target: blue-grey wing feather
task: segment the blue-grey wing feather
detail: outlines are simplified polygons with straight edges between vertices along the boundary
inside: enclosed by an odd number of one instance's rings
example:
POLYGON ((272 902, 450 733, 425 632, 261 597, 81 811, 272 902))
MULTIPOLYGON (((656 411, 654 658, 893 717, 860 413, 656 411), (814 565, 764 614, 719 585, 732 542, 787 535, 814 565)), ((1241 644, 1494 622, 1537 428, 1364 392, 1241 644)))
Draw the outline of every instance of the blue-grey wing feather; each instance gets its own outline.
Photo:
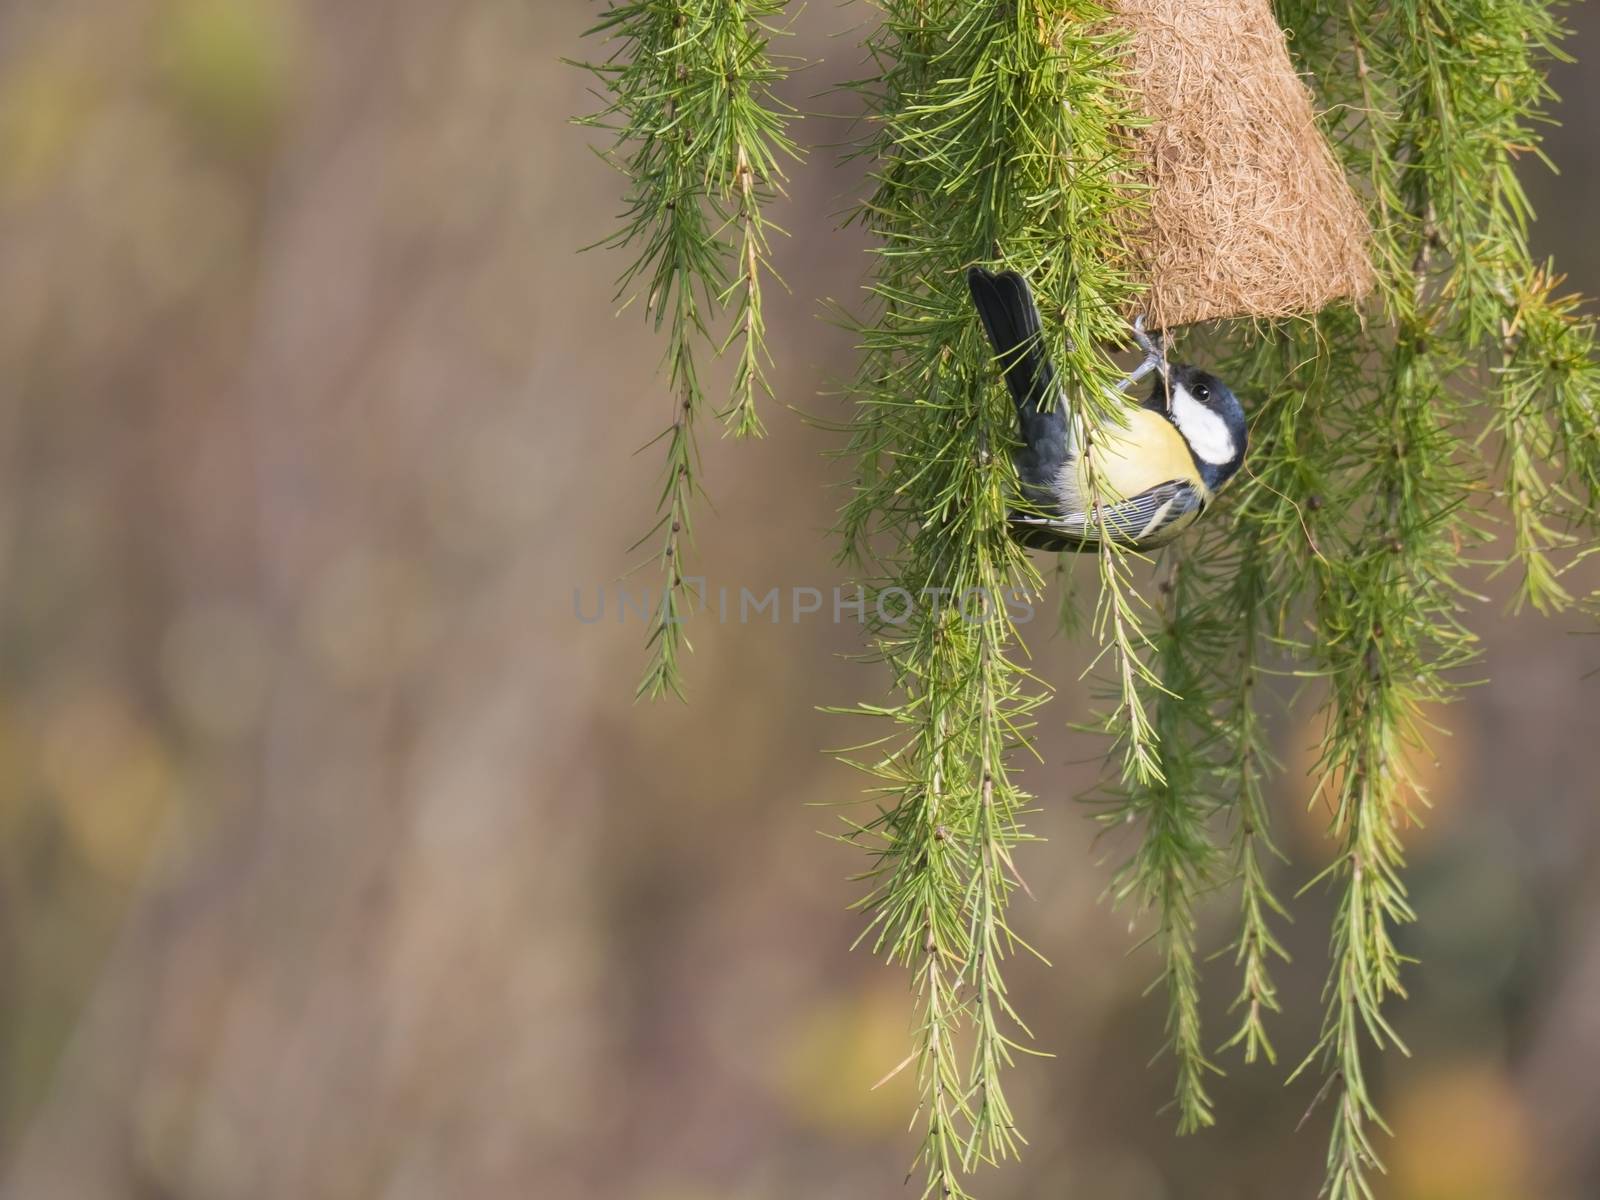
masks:
POLYGON ((1138 495, 1103 509, 1100 518, 1091 519, 1081 512, 1050 519, 1022 516, 1013 519, 1013 526, 1020 541, 1033 548, 1059 550, 1091 547, 1100 541, 1103 528, 1118 542, 1155 547, 1177 533, 1206 505, 1203 491, 1191 481, 1173 480, 1155 486, 1138 495))

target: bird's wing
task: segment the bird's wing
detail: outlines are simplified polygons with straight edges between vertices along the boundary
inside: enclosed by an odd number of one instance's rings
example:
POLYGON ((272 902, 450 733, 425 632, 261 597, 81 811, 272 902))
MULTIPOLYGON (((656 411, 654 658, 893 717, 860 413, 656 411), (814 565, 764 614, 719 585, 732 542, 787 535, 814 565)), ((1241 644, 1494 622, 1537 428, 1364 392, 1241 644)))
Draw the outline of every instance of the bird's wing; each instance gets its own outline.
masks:
POLYGON ((1022 544, 1041 549, 1082 549, 1098 544, 1105 530, 1116 542, 1141 547, 1156 547, 1177 536, 1203 509, 1206 499, 1202 488, 1192 481, 1172 480, 1157 485, 1131 498, 1103 508, 1099 516, 1092 518, 1081 511, 1052 519, 1024 516, 1013 517, 1013 527, 1022 544))

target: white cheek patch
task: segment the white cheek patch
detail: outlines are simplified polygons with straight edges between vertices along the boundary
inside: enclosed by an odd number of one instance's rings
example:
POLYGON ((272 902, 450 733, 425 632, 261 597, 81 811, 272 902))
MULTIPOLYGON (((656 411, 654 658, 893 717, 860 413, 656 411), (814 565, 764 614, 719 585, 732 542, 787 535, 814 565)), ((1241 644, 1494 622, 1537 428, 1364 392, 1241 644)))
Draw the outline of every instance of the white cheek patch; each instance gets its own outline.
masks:
POLYGON ((1173 388, 1171 413, 1174 421, 1199 460, 1212 465, 1221 466, 1234 459, 1236 449, 1233 438, 1223 418, 1199 402, 1181 384, 1173 388))

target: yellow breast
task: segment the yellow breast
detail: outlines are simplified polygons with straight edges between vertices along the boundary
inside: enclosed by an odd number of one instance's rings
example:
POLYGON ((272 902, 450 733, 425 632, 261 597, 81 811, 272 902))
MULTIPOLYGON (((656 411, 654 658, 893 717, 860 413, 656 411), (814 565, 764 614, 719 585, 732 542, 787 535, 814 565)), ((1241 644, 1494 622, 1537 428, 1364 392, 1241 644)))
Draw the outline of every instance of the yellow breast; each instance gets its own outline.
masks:
POLYGON ((1175 427, 1159 413, 1143 408, 1130 410, 1127 428, 1108 426, 1099 433, 1087 456, 1080 455, 1075 465, 1077 493, 1081 497, 1090 497, 1089 475, 1092 470, 1102 490, 1102 497, 1111 502, 1132 498, 1159 484, 1174 480, 1192 480, 1199 484, 1198 474, 1187 445, 1175 427))

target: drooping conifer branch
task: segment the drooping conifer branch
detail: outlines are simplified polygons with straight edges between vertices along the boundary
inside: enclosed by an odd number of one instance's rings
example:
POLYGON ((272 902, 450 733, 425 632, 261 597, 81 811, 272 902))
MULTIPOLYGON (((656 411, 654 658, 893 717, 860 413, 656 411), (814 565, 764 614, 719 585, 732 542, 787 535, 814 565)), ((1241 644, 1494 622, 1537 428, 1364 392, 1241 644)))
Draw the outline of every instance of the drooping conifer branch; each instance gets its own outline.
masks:
POLYGON ((1113 880, 1112 895, 1155 913, 1154 939, 1162 961, 1161 973, 1151 989, 1164 988, 1167 1003, 1166 1046, 1177 1064, 1175 1101, 1179 1133, 1189 1133, 1214 1124, 1212 1101, 1206 1089, 1207 1076, 1218 1071, 1208 1058, 1200 1020, 1200 950, 1197 937, 1197 910, 1203 894, 1213 884, 1218 855, 1209 830, 1218 749, 1211 703, 1214 693, 1208 668, 1218 652, 1217 639, 1228 637, 1228 627, 1200 611, 1196 590, 1204 584, 1205 567, 1181 552, 1168 551, 1156 584, 1165 599, 1160 630, 1154 636, 1154 661, 1160 673, 1147 702, 1153 713, 1152 754, 1160 769, 1142 777, 1125 771, 1119 787, 1113 787, 1103 819, 1108 825, 1135 824, 1140 830, 1139 847, 1113 880))
MULTIPOLYGON (((924 1138, 921 1153, 928 1195, 964 1196, 963 1172, 1015 1153, 1020 1141, 1003 1088, 1003 1074, 1027 1034, 1008 999, 1001 969, 1017 947, 1005 911, 1021 877, 1012 852, 1027 836, 1021 820, 1028 803, 1011 762, 1048 690, 1026 670, 1017 635, 1039 580, 1007 529, 1017 481, 1009 459, 1017 422, 976 322, 963 274, 973 263, 1002 264, 1027 274, 1046 314, 1048 348, 1069 388, 1102 396, 1116 375, 1099 346, 1125 337, 1126 259, 1107 214, 1128 203, 1124 138, 1131 121, 1121 90, 1117 43, 1098 4, 1058 0, 973 5, 962 0, 883 0, 881 25, 869 41, 876 73, 859 86, 869 107, 869 134, 860 151, 872 164, 875 190, 858 214, 878 239, 870 318, 859 329, 865 360, 856 386, 859 481, 841 522, 848 547, 879 597, 908 596, 915 601, 904 621, 877 620, 877 652, 893 667, 899 698, 884 706, 861 707, 893 726, 881 757, 865 764, 883 783, 880 813, 855 833, 878 861, 866 904, 874 947, 912 969, 922 1007, 914 1060, 922 1080, 924 1138)), ((1090 413, 1100 420, 1115 409, 1104 399, 1090 413)))
POLYGON ((769 49, 787 0, 636 0, 610 4, 589 34, 614 47, 603 62, 586 65, 602 83, 604 108, 581 123, 613 133, 609 157, 629 185, 621 227, 600 244, 630 251, 636 256, 619 281, 618 298, 641 294, 648 319, 668 339, 663 368, 670 397, 670 422, 654 441, 666 444, 657 523, 639 543, 657 539, 662 588, 649 635, 649 661, 638 694, 681 693, 680 655, 695 593, 685 580, 684 557, 692 539, 691 521, 698 484, 697 426, 709 402, 701 380, 706 358, 738 348, 732 393, 720 416, 738 437, 761 434, 757 394, 768 391, 761 286, 768 267, 769 231, 765 208, 783 179, 782 160, 798 153, 788 134, 789 111, 771 92, 785 73, 769 49), (714 341, 714 327, 725 312, 732 316, 726 337, 714 341))
POLYGON ((1528 260, 1528 207, 1513 170, 1518 156, 1537 153, 1533 125, 1548 91, 1541 68, 1558 32, 1549 5, 1532 0, 1465 5, 1356 3, 1283 6, 1338 116, 1331 118, 1348 163, 1370 185, 1385 321, 1364 332, 1337 313, 1322 319, 1304 359, 1305 401, 1324 431, 1309 453, 1319 504, 1307 527, 1319 550, 1302 560, 1314 589, 1314 625, 1305 647, 1328 688, 1317 790, 1329 805, 1339 853, 1325 875, 1343 888, 1333 931, 1326 1020, 1316 1053, 1334 1107, 1325 1192, 1337 1200, 1371 1196, 1381 1118, 1365 1072, 1364 1049, 1397 1042, 1383 1008, 1387 996, 1403 993, 1396 927, 1414 918, 1402 880, 1404 832, 1425 797, 1414 768, 1428 756, 1432 723, 1475 654, 1461 572, 1488 539, 1486 521, 1506 520, 1513 536, 1495 557, 1522 568, 1522 597, 1543 608, 1565 602, 1553 560, 1573 522, 1593 526, 1593 500, 1556 511, 1564 477, 1592 489, 1592 450, 1563 438, 1566 411, 1587 409, 1592 437, 1595 385, 1591 333, 1528 260))
MULTIPOLYGON (((1215 695, 1213 737, 1219 745, 1215 787, 1219 810, 1230 833, 1227 858, 1239 895, 1237 931, 1229 949, 1240 983, 1229 1012, 1237 1014, 1237 1026, 1220 1049, 1239 1049, 1246 1064, 1277 1058, 1267 1025, 1269 1015, 1280 1011, 1272 960, 1289 961, 1273 926, 1290 918, 1268 879, 1269 860, 1284 858, 1274 842, 1265 784, 1277 767, 1258 690, 1269 645, 1281 644, 1286 614, 1283 599, 1299 590, 1294 566, 1307 552, 1302 506, 1289 497, 1304 493, 1293 455, 1284 451, 1298 413, 1289 409, 1288 389, 1279 385, 1258 400, 1250 468, 1236 484, 1226 513, 1193 540, 1187 557, 1194 563, 1195 607, 1220 623, 1208 674, 1215 695)), ((1249 345, 1224 368, 1226 378, 1261 380, 1286 375, 1293 366, 1286 355, 1290 339, 1277 337, 1249 345)))

